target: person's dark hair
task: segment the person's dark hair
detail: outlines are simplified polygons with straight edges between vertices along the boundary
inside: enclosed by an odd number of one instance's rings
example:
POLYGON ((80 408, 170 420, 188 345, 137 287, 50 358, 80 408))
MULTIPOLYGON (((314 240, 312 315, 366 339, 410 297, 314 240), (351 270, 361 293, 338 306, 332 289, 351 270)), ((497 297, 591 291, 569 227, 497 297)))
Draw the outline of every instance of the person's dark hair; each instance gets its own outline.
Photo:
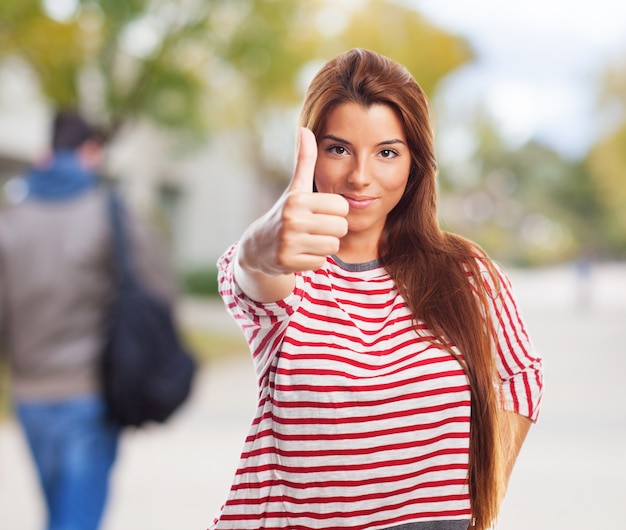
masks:
POLYGON ((53 150, 73 150, 77 149, 87 141, 92 140, 102 142, 104 141, 104 135, 102 130, 91 124, 77 111, 69 110, 64 110, 56 113, 52 125, 52 146, 53 150))
POLYGON ((459 236, 440 230, 437 215, 437 174, 430 104, 424 92, 405 67, 372 51, 353 49, 329 61, 318 73, 309 86, 301 112, 300 125, 309 128, 319 137, 332 110, 343 103, 352 102, 368 107, 375 104, 386 104, 397 113, 403 124, 412 159, 408 182, 401 200, 388 215, 379 246, 379 255, 412 312, 416 323, 420 319, 433 331, 439 342, 457 358, 467 373, 472 395, 469 466, 469 489, 473 515, 478 530, 488 529, 497 515, 500 496, 500 467, 498 432, 499 399, 487 287, 481 266, 486 268, 498 289, 497 273, 483 251, 475 244, 459 236), (455 351, 451 345, 457 346, 460 356, 455 351))

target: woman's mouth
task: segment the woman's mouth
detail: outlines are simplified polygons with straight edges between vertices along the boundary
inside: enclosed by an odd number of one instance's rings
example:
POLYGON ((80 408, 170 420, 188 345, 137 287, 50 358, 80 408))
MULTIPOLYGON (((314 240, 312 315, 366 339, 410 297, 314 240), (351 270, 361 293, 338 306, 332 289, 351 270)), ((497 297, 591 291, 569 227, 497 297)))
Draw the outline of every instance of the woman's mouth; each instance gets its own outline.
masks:
POLYGON ((355 196, 343 195, 348 202, 351 209, 366 209, 376 201, 376 198, 372 197, 363 197, 355 196))

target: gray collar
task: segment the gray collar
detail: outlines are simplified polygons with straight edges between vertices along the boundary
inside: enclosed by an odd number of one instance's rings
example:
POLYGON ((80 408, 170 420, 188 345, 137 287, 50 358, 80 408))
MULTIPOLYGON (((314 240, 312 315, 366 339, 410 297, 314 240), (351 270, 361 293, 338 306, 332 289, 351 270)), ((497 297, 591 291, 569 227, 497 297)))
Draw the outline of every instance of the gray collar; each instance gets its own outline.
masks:
POLYGON ((376 269, 381 266, 381 261, 377 259, 362 263, 347 263, 338 258, 336 255, 332 255, 332 259, 343 269, 351 272, 363 272, 376 269))

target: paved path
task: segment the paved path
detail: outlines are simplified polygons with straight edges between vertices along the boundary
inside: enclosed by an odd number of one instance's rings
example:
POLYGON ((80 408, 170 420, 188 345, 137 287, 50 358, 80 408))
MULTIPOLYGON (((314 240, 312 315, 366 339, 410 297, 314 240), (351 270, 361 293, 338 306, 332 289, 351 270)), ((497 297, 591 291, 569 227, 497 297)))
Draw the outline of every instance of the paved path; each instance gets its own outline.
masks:
MULTIPOLYGON (((540 423, 532 429, 516 467, 500 518, 499 530, 590 530, 626 527, 626 405, 623 376, 626 372, 626 267, 605 267, 592 276, 591 297, 585 308, 578 305, 578 298, 588 295, 579 290, 574 272, 564 268, 530 273, 511 273, 521 306, 536 345, 545 356, 547 385, 540 423)), ((224 499, 254 407, 254 378, 249 360, 244 354, 204 368, 190 402, 168 425, 125 434, 115 475, 110 507, 104 530, 204 530, 224 499)), ((0 530, 40 530, 43 516, 32 470, 22 438, 13 421, 0 424, 0 530)), ((206 325, 237 331, 219 306, 187 305, 184 317, 206 325)))

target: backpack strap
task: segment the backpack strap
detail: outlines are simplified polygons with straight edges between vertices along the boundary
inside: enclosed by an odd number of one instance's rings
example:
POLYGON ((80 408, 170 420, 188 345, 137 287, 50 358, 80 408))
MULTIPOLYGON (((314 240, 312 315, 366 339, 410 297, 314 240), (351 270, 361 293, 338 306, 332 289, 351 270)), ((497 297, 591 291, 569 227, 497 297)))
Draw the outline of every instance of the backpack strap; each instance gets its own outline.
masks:
POLYGON ((112 255, 116 279, 119 287, 127 287, 133 285, 136 281, 135 271, 133 265, 132 250, 130 244, 129 236, 125 220, 125 209, 119 193, 111 189, 108 193, 108 201, 107 201, 109 221, 112 239, 112 255))

